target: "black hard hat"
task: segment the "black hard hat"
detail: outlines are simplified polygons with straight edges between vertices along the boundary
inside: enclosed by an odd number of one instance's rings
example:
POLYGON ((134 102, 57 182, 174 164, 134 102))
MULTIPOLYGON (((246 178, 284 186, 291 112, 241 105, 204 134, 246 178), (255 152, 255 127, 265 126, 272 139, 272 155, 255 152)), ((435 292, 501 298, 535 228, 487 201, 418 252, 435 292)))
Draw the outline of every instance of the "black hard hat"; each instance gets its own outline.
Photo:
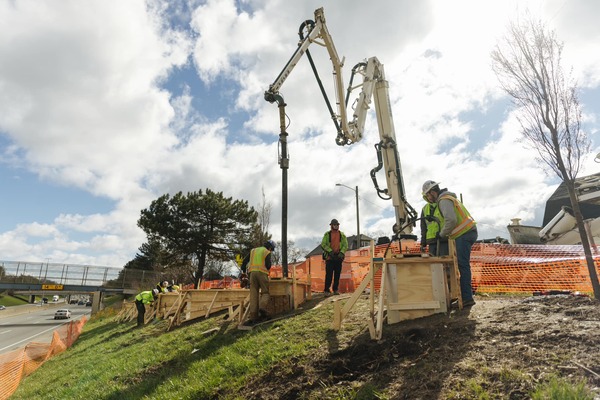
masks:
POLYGON ((275 242, 272 240, 267 240, 264 245, 267 249, 274 250, 276 246, 275 242))
POLYGON ((339 225, 339 224, 338 220, 334 218, 334 219, 331 220, 330 225, 339 225))

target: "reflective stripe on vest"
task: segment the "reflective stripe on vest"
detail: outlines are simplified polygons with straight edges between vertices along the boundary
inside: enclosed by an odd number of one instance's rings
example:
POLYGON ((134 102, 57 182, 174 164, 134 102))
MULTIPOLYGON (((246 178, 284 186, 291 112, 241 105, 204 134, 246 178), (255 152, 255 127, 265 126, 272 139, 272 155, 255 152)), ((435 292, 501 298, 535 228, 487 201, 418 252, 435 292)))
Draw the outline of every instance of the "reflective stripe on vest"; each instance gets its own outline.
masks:
POLYGON ((457 224, 455 228, 450 232, 449 238, 455 239, 460 236, 472 229, 476 224, 476 223, 462 203, 452 196, 448 195, 444 195, 437 201, 446 199, 452 201, 454 205, 455 212, 457 217, 457 224))
POLYGON ((248 267, 247 269, 249 273, 257 271, 262 272, 266 274, 270 274, 265 265, 265 260, 270 251, 263 247, 259 247, 251 250, 249 260, 248 267))

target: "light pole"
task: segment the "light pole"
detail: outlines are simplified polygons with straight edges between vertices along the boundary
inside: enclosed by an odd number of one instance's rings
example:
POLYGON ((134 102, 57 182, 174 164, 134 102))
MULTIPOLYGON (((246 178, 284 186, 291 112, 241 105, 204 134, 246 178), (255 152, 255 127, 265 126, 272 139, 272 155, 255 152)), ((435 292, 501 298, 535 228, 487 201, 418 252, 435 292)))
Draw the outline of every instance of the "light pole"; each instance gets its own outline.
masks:
POLYGON ((360 230, 359 215, 358 186, 355 186, 355 188, 352 188, 346 185, 338 183, 336 183, 336 186, 340 186, 345 187, 355 192, 356 204, 356 217, 357 229, 356 244, 356 248, 357 250, 360 246, 360 230))

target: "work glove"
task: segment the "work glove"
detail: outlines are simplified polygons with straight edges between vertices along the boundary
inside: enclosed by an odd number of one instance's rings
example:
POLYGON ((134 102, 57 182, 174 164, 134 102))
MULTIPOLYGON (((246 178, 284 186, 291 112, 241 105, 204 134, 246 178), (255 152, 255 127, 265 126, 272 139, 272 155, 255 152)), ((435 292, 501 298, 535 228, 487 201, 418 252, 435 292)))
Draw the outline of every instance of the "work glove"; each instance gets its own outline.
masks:
POLYGON ((340 260, 344 260, 345 256, 345 254, 343 253, 338 253, 338 257, 340 260))
POLYGON ((448 240, 448 236, 441 236, 439 232, 437 233, 436 234, 436 240, 440 241, 441 242, 447 242, 448 240))
POLYGON ((426 215, 428 216, 425 216, 426 221, 433 222, 439 222, 439 220, 435 217, 430 215, 426 215))

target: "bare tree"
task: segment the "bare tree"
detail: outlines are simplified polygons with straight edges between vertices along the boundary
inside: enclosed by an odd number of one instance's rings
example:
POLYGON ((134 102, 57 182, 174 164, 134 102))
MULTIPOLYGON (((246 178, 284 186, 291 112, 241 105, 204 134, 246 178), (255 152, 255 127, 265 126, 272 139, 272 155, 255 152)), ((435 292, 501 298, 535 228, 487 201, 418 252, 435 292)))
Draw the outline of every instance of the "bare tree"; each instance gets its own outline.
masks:
POLYGON ((257 245, 263 244, 265 241, 270 239, 271 235, 268 233, 269 229, 272 206, 269 202, 266 201, 266 197, 264 191, 264 187, 261 189, 262 193, 262 203, 259 210, 258 217, 258 223, 260 230, 261 234, 259 243, 257 245))
MULTIPOLYGON (((291 263, 295 263, 301 261, 305 259, 304 255, 310 252, 306 249, 295 247, 295 242, 289 239, 287 242, 288 258, 291 263)), ((282 262, 282 245, 281 241, 277 241, 277 245, 276 249, 272 252, 272 263, 279 266, 282 262)))
POLYGON ((590 152, 590 140, 581 128, 581 109, 577 94, 577 86, 570 76, 566 76, 561 65, 562 43, 558 42, 554 31, 548 29, 541 21, 536 21, 529 15, 523 20, 510 23, 505 40, 497 45, 491 55, 493 69, 499 80, 501 87, 511 98, 517 109, 519 121, 525 144, 537 152, 537 159, 547 166, 565 183, 576 220, 594 292, 595 298, 600 299, 600 289, 589 242, 575 188, 575 182, 581 166, 582 156, 590 152))

